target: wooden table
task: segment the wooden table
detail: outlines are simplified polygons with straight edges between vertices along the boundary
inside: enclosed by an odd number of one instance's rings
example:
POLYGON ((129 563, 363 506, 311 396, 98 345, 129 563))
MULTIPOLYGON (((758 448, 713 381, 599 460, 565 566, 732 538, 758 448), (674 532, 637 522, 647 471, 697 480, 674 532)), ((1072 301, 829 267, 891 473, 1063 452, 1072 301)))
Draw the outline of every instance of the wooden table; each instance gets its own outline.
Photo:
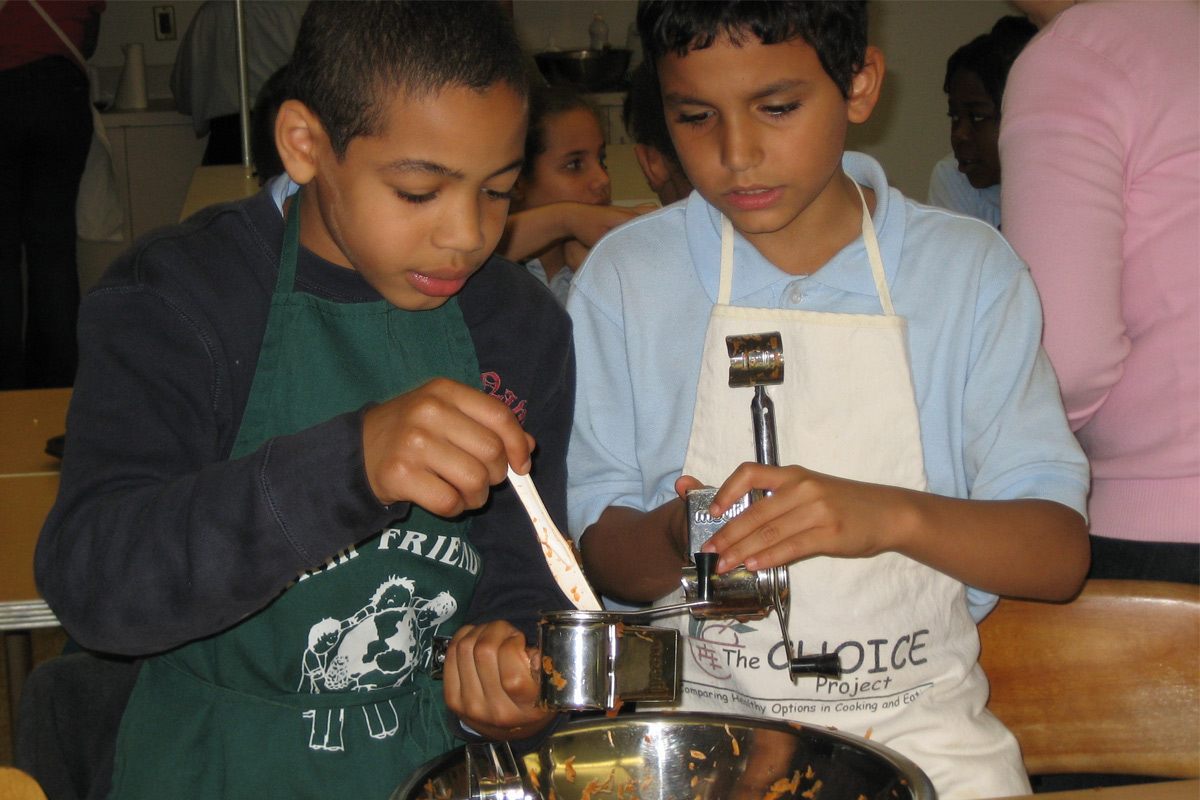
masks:
POLYGON ((1187 780, 1096 789, 1090 789, 1030 795, 1020 798, 1012 798, 1009 800, 1197 800, 1200 796, 1200 780, 1187 780))
POLYGON ((57 494, 59 479, 59 460, 45 453, 47 439, 64 433, 66 412, 71 394, 70 389, 0 391, 0 629, 3 633, 11 713, 14 717, 25 679, 31 667, 32 656, 29 630, 57 626, 56 618, 38 595, 33 576, 33 556, 38 534, 57 494))

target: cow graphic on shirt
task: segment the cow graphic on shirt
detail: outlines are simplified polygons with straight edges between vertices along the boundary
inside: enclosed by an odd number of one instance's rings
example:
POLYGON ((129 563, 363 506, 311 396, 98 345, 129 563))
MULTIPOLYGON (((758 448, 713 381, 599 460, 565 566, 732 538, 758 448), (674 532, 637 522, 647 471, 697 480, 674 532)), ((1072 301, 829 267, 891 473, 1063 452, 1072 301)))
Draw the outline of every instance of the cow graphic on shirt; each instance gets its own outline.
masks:
MULTIPOLYGON (((367 605, 346 619, 324 618, 310 628, 307 648, 303 655, 299 690, 316 694, 375 690, 404 683, 418 667, 425 666, 430 658, 431 641, 438 627, 455 613, 458 603, 448 592, 442 592, 430 599, 414 596, 415 584, 409 579, 392 576, 377 588, 367 605)), ((323 708, 303 712, 313 724, 309 747, 320 750, 343 751, 342 731, 345 708, 323 708)), ((390 700, 362 707, 369 734, 375 738, 388 738, 398 730, 398 717, 390 700)))

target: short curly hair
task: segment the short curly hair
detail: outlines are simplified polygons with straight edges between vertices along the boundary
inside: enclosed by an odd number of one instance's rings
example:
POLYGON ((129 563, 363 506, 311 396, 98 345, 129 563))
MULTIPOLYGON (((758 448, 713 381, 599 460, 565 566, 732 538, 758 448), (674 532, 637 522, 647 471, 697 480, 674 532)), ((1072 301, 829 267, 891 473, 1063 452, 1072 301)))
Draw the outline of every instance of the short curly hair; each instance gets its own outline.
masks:
POLYGON ((800 38, 815 49, 823 67, 845 98, 849 98, 853 77, 864 67, 867 42, 867 0, 800 0, 785 2, 778 0, 640 0, 637 12, 637 25, 646 61, 656 68, 658 61, 669 52, 681 56, 690 51, 709 47, 718 36, 725 35, 738 44, 750 33, 764 44, 777 44, 800 38))
POLYGON ((313 0, 304 13, 288 69, 286 98, 303 102, 322 122, 336 157, 343 158, 351 139, 379 132, 387 104, 380 101, 387 95, 401 90, 416 96, 429 96, 450 85, 483 91, 503 81, 523 99, 528 97, 528 83, 522 51, 510 20, 495 0, 440 2, 433 0, 313 0))
POLYGON ((648 63, 643 62, 634 70, 623 106, 622 119, 626 130, 636 143, 652 146, 678 167, 679 161, 666 122, 663 105, 656 76, 648 63))
POLYGON ((1008 75, 1014 62, 1024 47, 1037 32, 1037 28, 1026 16, 1011 15, 999 19, 988 33, 979 36, 956 50, 948 59, 943 91, 948 93, 952 77, 958 72, 970 72, 978 75, 986 91, 996 108, 1000 109, 1008 75))

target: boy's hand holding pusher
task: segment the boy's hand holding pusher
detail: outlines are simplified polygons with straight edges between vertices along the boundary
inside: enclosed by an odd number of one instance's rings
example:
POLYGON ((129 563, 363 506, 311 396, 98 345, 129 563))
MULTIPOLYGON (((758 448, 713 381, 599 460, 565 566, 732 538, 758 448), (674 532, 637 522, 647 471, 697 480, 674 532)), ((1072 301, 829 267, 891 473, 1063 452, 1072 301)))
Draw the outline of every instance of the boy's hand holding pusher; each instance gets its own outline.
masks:
POLYGON ((472 387, 440 377, 368 410, 363 418, 363 445, 367 475, 373 492, 384 506, 407 500, 437 515, 449 517, 484 506, 492 486, 505 481, 509 464, 521 475, 529 472, 534 442, 504 403, 472 387))
MULTIPOLYGON (((506 480, 510 463, 518 474, 528 473, 534 444, 506 405, 481 391, 441 377, 366 411, 363 422, 364 454, 368 478, 377 498, 386 505, 406 500, 440 516, 453 516, 486 504, 491 487, 506 480)), ((464 625, 454 636, 447 651, 443 676, 443 689, 448 708, 474 731, 494 739, 525 738, 543 727, 554 715, 537 707, 540 687, 536 649, 527 648, 524 634, 506 621, 494 621, 478 626, 464 625)))
MULTIPOLYGON (((714 497, 713 508, 722 513, 754 488, 772 493, 755 502, 721 528, 704 547, 704 551, 720 553, 717 570, 724 573, 743 563, 750 570, 764 569, 819 555, 850 558, 867 557, 895 548, 885 541, 889 531, 895 530, 900 503, 886 495, 898 489, 832 477, 797 466, 775 467, 746 462, 731 474, 714 497)), ((685 475, 675 486, 683 492, 700 486, 699 482, 685 475)))
MULTIPOLYGON (((947 497, 927 492, 842 479, 796 466, 777 467, 745 462, 718 489, 710 513, 717 517, 753 488, 771 493, 728 522, 702 549, 720 554, 717 570, 724 573, 742 563, 750 570, 765 569, 820 555, 847 558, 865 558, 894 551, 934 568, 971 586, 1001 595, 1053 601, 1068 600, 1081 584, 1089 563, 1085 520, 1071 508, 1048 500, 1028 499, 981 501, 947 497)), ((694 478, 684 475, 674 485, 680 496, 702 484, 694 478)))

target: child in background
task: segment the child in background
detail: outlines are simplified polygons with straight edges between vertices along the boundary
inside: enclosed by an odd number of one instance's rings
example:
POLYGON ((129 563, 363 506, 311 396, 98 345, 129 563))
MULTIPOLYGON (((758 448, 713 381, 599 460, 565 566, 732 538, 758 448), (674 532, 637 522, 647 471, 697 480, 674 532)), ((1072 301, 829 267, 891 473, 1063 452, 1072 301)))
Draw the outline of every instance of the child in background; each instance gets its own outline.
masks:
MULTIPOLYGON (((513 211, 517 214, 554 204, 550 212, 560 217, 589 213, 577 205, 610 206, 611 182, 605 165, 606 143, 600 121, 594 109, 581 97, 562 87, 534 87, 530 103, 530 118, 525 147, 525 162, 517 185, 513 211)), ((565 304, 574 272, 582 263, 589 247, 574 238, 558 237, 544 240, 536 250, 522 256, 529 271, 550 288, 561 303, 565 304)), ((501 250, 511 257, 517 257, 512 248, 501 250)), ((626 220, 637 214, 632 211, 623 215, 626 220)))
POLYGON ((216 206, 143 238, 116 262, 83 304, 81 369, 72 400, 60 492, 39 540, 35 567, 41 591, 73 639, 94 650, 143 657, 113 752, 92 796, 119 798, 385 798, 419 765, 475 732, 492 738, 524 739, 542 732, 554 716, 536 708, 539 684, 527 648, 541 611, 568 607, 550 574, 527 516, 511 487, 501 486, 508 468, 534 474, 552 515, 565 514, 565 454, 573 401, 573 361, 567 316, 523 268, 490 256, 503 230, 525 143, 527 84, 519 42, 498 3, 312 2, 302 23, 275 126, 277 154, 300 192, 278 205, 269 185, 252 199, 216 206), (442 684, 428 675, 433 635, 452 635, 442 684))
POLYGON ((977 37, 954 52, 948 60, 943 89, 948 97, 952 153, 936 164, 931 177, 928 200, 930 204, 974 216, 1000 228, 1000 192, 1001 168, 998 145, 1003 94, 1009 70, 1023 48, 1038 30, 1027 17, 1014 15, 999 19, 989 33, 977 37))
POLYGON ((597 591, 622 602, 673 601, 688 557, 683 494, 702 485, 720 486, 709 512, 718 517, 754 488, 770 494, 727 523, 703 549, 718 553, 718 572, 788 565, 791 590, 790 637, 801 653, 837 652, 843 676, 789 678, 777 620, 693 620, 687 615, 668 617, 684 637, 681 710, 755 714, 835 727, 890 745, 923 767, 944 799, 1024 794, 1030 791, 1016 740, 985 707, 989 688, 977 662, 979 644, 964 585, 1015 596, 1064 601, 1078 591, 1087 568, 1086 463, 1066 424, 1052 370, 1039 347, 1040 309, 1029 273, 995 229, 981 222, 905 200, 870 157, 843 152, 848 125, 867 120, 879 96, 884 56, 867 43, 865 2, 665 2, 640 3, 637 16, 646 60, 656 68, 672 141, 695 191, 683 202, 630 221, 597 244, 577 277, 568 307, 575 327, 579 392, 568 462, 570 527, 597 591), (755 464, 749 388, 730 389, 726 336, 779 330, 787 366, 782 384, 769 387, 776 411, 780 467, 755 464))
POLYGON ((649 185, 664 206, 685 198, 693 189, 678 160, 666 124, 656 75, 651 67, 644 62, 635 69, 623 108, 623 122, 629 134, 635 141, 635 153, 639 166, 649 185))

